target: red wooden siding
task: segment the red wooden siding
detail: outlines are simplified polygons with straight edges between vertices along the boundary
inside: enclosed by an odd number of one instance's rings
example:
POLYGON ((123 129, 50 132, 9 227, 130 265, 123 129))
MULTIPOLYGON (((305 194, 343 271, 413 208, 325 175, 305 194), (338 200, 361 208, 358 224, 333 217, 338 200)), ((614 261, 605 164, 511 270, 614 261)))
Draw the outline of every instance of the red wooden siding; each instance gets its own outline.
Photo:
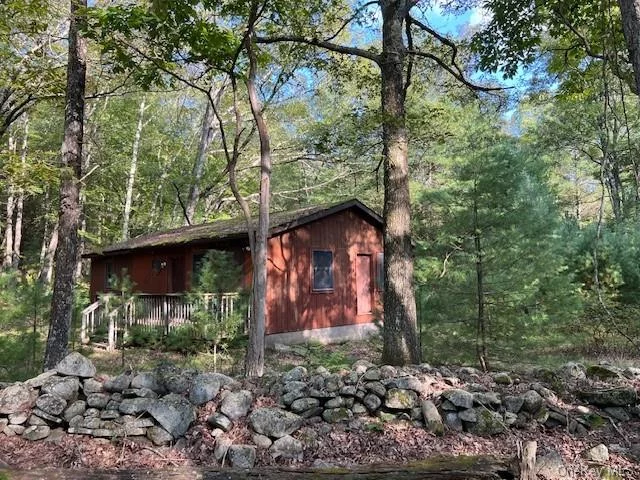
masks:
POLYGON ((379 293, 374 291, 371 279, 374 273, 371 259, 376 257, 372 255, 383 250, 382 232, 352 211, 344 211, 270 239, 269 250, 266 333, 270 334, 369 322, 373 321, 373 312, 358 314, 357 307, 356 269, 358 254, 369 254, 369 285, 372 305, 378 305, 379 293), (312 250, 329 250, 333 252, 334 290, 329 292, 312 292, 312 281, 311 254, 312 250))

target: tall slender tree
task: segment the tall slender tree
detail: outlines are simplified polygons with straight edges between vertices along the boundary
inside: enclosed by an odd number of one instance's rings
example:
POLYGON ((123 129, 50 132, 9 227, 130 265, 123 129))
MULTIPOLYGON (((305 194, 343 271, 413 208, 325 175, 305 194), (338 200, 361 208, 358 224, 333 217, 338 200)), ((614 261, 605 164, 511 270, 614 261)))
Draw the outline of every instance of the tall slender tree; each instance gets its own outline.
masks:
POLYGON ((71 324, 74 288, 74 276, 79 242, 78 233, 80 222, 80 201, 79 197, 81 182, 84 107, 85 103, 86 63, 86 41, 80 33, 83 11, 87 6, 87 0, 70 0, 67 78, 65 109, 64 134, 62 145, 62 154, 59 221, 59 242, 55 257, 55 273, 51 309, 51 317, 44 362, 45 369, 54 367, 66 354, 71 324))

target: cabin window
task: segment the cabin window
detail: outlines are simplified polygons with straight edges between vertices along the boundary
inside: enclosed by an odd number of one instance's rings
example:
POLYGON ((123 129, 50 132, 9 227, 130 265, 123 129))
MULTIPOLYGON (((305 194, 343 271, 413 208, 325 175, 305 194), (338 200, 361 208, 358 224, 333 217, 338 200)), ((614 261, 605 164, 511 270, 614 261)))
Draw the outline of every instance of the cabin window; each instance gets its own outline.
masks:
POLYGON ((328 250, 312 250, 312 286, 313 291, 331 291, 334 289, 333 266, 333 252, 328 250))
POLYGON ((382 291, 384 290, 384 285, 385 281, 384 274, 384 252, 380 252, 376 254, 376 286, 377 290, 382 291))

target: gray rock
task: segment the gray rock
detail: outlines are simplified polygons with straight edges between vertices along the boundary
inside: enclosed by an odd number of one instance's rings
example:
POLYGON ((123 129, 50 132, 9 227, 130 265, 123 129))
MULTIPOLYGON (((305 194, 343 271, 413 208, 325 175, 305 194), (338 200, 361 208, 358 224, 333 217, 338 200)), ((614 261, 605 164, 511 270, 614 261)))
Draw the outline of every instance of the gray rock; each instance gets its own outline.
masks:
POLYGON ((622 378, 623 369, 618 368, 613 366, 607 365, 592 365, 587 368, 585 373, 587 377, 601 380, 610 380, 615 379, 622 378))
POLYGON ((286 393, 282 396, 282 403, 283 403, 288 406, 292 404, 293 402, 306 396, 304 390, 296 390, 286 393))
POLYGON ((357 389, 355 385, 346 385, 340 389, 339 394, 342 396, 355 397, 357 392, 357 389))
POLYGON ((255 433, 252 435, 252 439, 254 443, 258 448, 263 449, 268 449, 272 444, 273 443, 271 439, 264 435, 255 433))
POLYGON ((395 378, 387 380, 387 388, 395 388, 399 389, 412 390, 418 393, 423 392, 425 385, 419 379, 414 376, 407 376, 403 377, 395 378))
POLYGON ((67 401, 64 399, 52 394, 46 394, 39 396, 36 402, 36 406, 41 410, 47 414, 56 416, 61 414, 67 406, 67 401))
POLYGON ((444 424, 451 430, 455 432, 462 432, 462 421, 456 412, 445 412, 443 420, 444 424))
POLYGON ((49 426, 45 425, 33 425, 26 428, 21 437, 31 441, 35 441, 43 439, 49 436, 51 430, 49 426))
MULTIPOLYGON (((398 373, 396 368, 394 366, 388 365, 384 365, 379 368, 380 374, 382 379, 388 379, 396 377, 398 373)), ((400 388, 404 388, 402 387, 397 387, 400 388)))
POLYGON ((106 393, 93 393, 88 395, 87 396, 87 405, 92 408, 101 409, 106 407, 111 399, 110 395, 106 393))
POLYGON ((147 408, 148 413, 166 430, 175 438, 181 437, 188 429, 191 424, 196 418, 196 413, 194 408, 187 399, 176 394, 169 394, 158 400, 150 400, 150 404, 147 408))
POLYGON ((526 412, 530 413, 534 413, 541 409, 544 403, 544 399, 542 397, 537 391, 533 390, 529 390, 522 395, 523 402, 522 409, 526 412))
POLYGON ((444 411, 451 411, 455 412, 457 411, 457 407, 452 403, 448 400, 447 401, 446 399, 442 401, 440 405, 440 409, 444 411))
POLYGON ((222 401, 220 409, 223 414, 224 414, 232 420, 236 420, 247 415, 253 401, 253 394, 247 390, 241 390, 237 392, 231 392, 226 395, 222 401))
POLYGON ((352 366, 352 370, 354 370, 358 375, 362 375, 363 374, 370 368, 372 368, 376 366, 372 363, 366 360, 357 360, 352 366))
POLYGON ((69 405, 63 412, 63 418, 68 422, 74 417, 83 415, 86 410, 87 405, 85 401, 81 400, 78 400, 69 405))
POLYGON ((507 430, 502 417, 499 413, 488 410, 483 407, 475 408, 477 420, 475 423, 467 423, 466 426, 469 432, 482 436, 490 436, 502 433, 507 430))
POLYGON ((458 412, 458 417, 464 422, 476 423, 477 421, 477 414, 475 409, 465 409, 467 410, 462 410, 458 412))
POLYGON ((226 432, 230 430, 232 426, 232 421, 228 417, 221 413, 215 412, 207 418, 207 422, 211 427, 215 428, 219 428, 226 432))
POLYGON ((121 417, 120 412, 117 410, 113 410, 105 409, 107 410, 103 410, 100 414, 100 419, 103 420, 110 420, 117 419, 121 417))
POLYGON ((105 381, 103 387, 108 392, 121 392, 126 389, 130 388, 131 382, 133 378, 131 374, 125 373, 109 379, 105 381))
POLYGON ((131 381, 131 388, 146 388, 151 390, 159 394, 165 393, 165 389, 158 377, 155 373, 151 372, 141 372, 133 377, 131 381))
MULTIPOLYGON (((5 433, 8 432, 13 432, 14 435, 22 435, 26 429, 26 428, 28 428, 23 425, 10 424, 5 427, 5 433)), ((1 464, 0 467, 1 469, 1 464)))
MULTIPOLYGON (((324 407, 328 409, 345 407, 349 408, 349 406, 345 398, 339 396, 334 398, 333 398, 326 401, 324 407)), ((353 401, 352 398, 351 401, 353 401)))
POLYGON ((443 392, 442 397, 449 401, 458 408, 464 409, 473 408, 473 395, 465 390, 457 389, 451 389, 443 392))
POLYGON ((574 362, 569 362, 558 368, 557 373, 560 377, 567 381, 571 381, 582 380, 586 379, 586 374, 585 367, 581 364, 574 362))
POLYGON ((74 376, 84 378, 94 377, 96 373, 96 368, 90 360, 77 352, 72 352, 64 358, 56 365, 55 369, 60 375, 69 376, 74 376))
POLYGON ((382 400, 377 395, 370 393, 365 396, 363 400, 363 403, 371 413, 377 410, 382 404, 382 400))
POLYGON ((316 398, 309 397, 305 397, 295 400, 291 405, 291 410, 295 413, 301 413, 308 410, 318 407, 320 405, 320 401, 316 398))
POLYGON ((625 409, 621 407, 608 407, 603 410, 614 419, 621 422, 625 422, 630 421, 631 417, 625 409))
POLYGON ((100 393, 104 390, 102 382, 92 378, 88 378, 83 381, 83 392, 87 395, 94 393, 100 393))
POLYGON ((505 425, 509 427, 514 425, 517 423, 518 419, 518 415, 515 413, 508 411, 504 413, 504 421, 505 425))
POLYGON ((634 405, 638 400, 636 390, 632 387, 621 387, 619 388, 591 391, 581 391, 577 392, 579 397, 591 404, 604 407, 615 406, 623 407, 621 406, 634 405))
POLYGON ((537 457, 536 462, 536 473, 538 477, 547 480, 563 480, 567 478, 567 470, 562 457, 557 451, 552 449, 547 453, 537 457))
POLYGON ((512 395, 504 397, 504 402, 505 408, 507 412, 515 413, 515 414, 519 413, 523 406, 524 402, 524 398, 521 396, 515 396, 512 395))
POLYGON ((214 457, 218 462, 222 462, 224 465, 224 461, 227 456, 228 451, 233 442, 229 437, 223 434, 216 437, 215 445, 214 450, 214 457))
POLYGON ((285 373, 282 377, 282 382, 286 384, 288 382, 296 381, 300 381, 304 380, 307 376, 307 369, 302 366, 297 366, 285 373))
POLYGON ((291 459, 289 460, 302 461, 303 459, 303 444, 298 440, 288 435, 274 441, 269 450, 272 457, 276 458, 291 459))
POLYGON ((47 425, 46 421, 42 418, 38 417, 37 415, 31 414, 27 422, 29 426, 36 426, 47 425))
POLYGON ((248 421, 253 430, 257 433, 265 435, 274 438, 280 438, 296 431, 302 424, 303 418, 293 413, 276 408, 257 408, 248 416, 248 421))
POLYGON ((424 422, 427 430, 436 435, 440 436, 444 434, 444 428, 443 421, 434 403, 430 400, 422 400, 421 403, 421 411, 424 422))
POLYGON ((75 377, 65 377, 53 376, 45 380, 41 389, 41 393, 52 394, 62 398, 68 401, 74 401, 77 397, 80 385, 78 379, 75 377))
POLYGON ((336 375, 330 375, 325 378, 325 389, 329 392, 338 392, 344 385, 340 376, 336 375))
POLYGON ((228 456, 230 463, 233 468, 250 469, 254 467, 256 458, 256 447, 251 445, 231 445, 228 449, 228 456))
POLYGON ((369 382, 365 384, 365 389, 370 392, 373 393, 381 398, 384 398, 386 394, 387 390, 385 386, 380 382, 369 382))
POLYGON ((27 421, 29 417, 29 413, 25 412, 17 412, 9 415, 8 418, 9 424, 16 425, 21 425, 27 422, 27 421))
POLYGON ((373 367, 371 368, 370 368, 364 373, 363 378, 366 381, 378 381, 382 378, 380 372, 377 368, 373 367))
POLYGON ((34 415, 35 415, 49 422, 58 424, 62 423, 62 419, 58 416, 52 415, 38 408, 34 408, 32 411, 34 415))
MULTIPOLYGON (((297 381, 292 381, 288 382, 283 385, 283 392, 286 393, 297 391, 305 391, 307 388, 307 384, 306 382, 295 380, 297 381)), ((324 383, 323 381, 321 387, 319 388, 324 388, 324 383)))
POLYGON ((162 428, 157 426, 154 426, 147 429, 146 434, 147 438, 156 446, 162 446, 169 445, 173 440, 173 438, 169 432, 162 428))
POLYGON ((498 372, 493 375, 493 379, 496 384, 503 385, 510 385, 514 382, 508 372, 498 372))
POLYGON ((57 374, 56 370, 52 369, 42 373, 39 375, 31 379, 25 381, 24 384, 29 387, 34 388, 41 388, 44 383, 47 379, 57 374))
POLYGON ((49 435, 44 439, 44 442, 56 444, 59 444, 66 438, 67 434, 63 428, 59 427, 51 430, 49 435))
POLYGON ((192 385, 189 391, 189 400, 196 405, 201 405, 215 398, 218 394, 220 390, 220 382, 218 377, 212 374, 198 374, 193 378, 192 385))
POLYGON ((354 403, 353 407, 351 409, 354 415, 361 415, 368 414, 368 410, 363 404, 359 403, 354 403))
POLYGON ((393 388, 388 390, 385 399, 385 404, 386 408, 408 410, 418 406, 418 397, 415 391, 402 389, 393 388))
POLYGON ((6 415, 19 412, 26 411, 34 406, 37 398, 36 392, 24 384, 16 383, 0 391, 0 414, 6 415))
POLYGON ((474 403, 480 405, 490 407, 499 407, 502 403, 499 395, 495 392, 473 392, 474 403))
POLYGON ((344 408, 333 408, 329 409, 325 409, 322 414, 322 418, 328 423, 339 423, 345 421, 351 420, 353 418, 353 414, 350 409, 344 408))
POLYGON ((118 409, 121 413, 129 415, 137 415, 145 412, 156 402, 154 399, 142 398, 139 397, 135 398, 131 398, 122 400, 120 404, 118 409))
POLYGON ((640 377, 640 368, 631 366, 624 369, 623 374, 626 377, 632 379, 639 377, 640 377))
POLYGON ((607 448, 604 444, 600 444, 596 446, 586 450, 582 452, 582 456, 589 461, 595 463, 600 464, 604 464, 608 463, 609 459, 609 453, 607 448))

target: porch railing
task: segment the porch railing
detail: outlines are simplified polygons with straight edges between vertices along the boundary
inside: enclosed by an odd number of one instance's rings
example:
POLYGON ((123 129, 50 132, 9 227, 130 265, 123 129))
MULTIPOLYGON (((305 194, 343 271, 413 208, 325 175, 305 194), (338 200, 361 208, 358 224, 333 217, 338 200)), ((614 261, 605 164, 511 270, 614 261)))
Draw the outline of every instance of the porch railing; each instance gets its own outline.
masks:
MULTIPOLYGON (((182 294, 155 295, 151 294, 136 294, 124 304, 116 305, 115 296, 106 295, 82 310, 80 334, 82 343, 87 344, 96 332, 106 329, 107 337, 107 350, 111 351, 115 350, 119 335, 126 334, 127 329, 133 326, 151 329, 162 329, 164 335, 168 335, 171 331, 180 326, 192 324, 192 315, 195 307, 188 297, 182 294)), ((236 313, 239 307, 239 293, 224 293, 222 294, 204 294, 197 300, 203 302, 206 310, 211 312, 211 321, 218 321, 236 313)), ((249 329, 250 307, 245 316, 245 330, 249 329)))

